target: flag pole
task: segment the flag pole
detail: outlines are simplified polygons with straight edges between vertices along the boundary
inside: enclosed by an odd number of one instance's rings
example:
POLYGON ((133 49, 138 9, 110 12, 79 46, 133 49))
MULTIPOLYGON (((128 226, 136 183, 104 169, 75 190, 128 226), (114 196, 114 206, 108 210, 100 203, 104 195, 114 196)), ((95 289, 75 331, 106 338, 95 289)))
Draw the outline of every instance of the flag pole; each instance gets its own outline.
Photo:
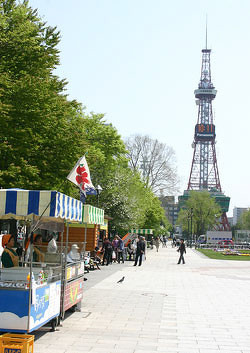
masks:
MULTIPOLYGON (((49 202, 39 218, 35 224, 32 228, 29 235, 37 229, 38 229, 38 226, 41 219, 44 214, 52 202, 54 202, 55 199, 57 194, 55 194, 55 195, 51 201, 49 202)), ((65 183, 68 179, 66 177, 60 185, 58 189, 60 190, 65 183)), ((88 153, 88 151, 86 151, 84 155, 84 158, 88 153)), ((80 158, 79 158, 77 163, 76 164, 79 162, 82 157, 80 158)))

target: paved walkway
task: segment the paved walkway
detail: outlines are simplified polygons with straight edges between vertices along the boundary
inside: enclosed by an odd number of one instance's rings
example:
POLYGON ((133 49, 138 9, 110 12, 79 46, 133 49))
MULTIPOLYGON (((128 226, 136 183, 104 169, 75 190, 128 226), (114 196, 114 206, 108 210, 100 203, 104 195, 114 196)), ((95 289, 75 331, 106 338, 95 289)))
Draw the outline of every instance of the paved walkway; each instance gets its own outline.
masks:
POLYGON ((178 254, 174 248, 162 248, 157 254, 155 250, 148 252, 147 259, 141 267, 133 267, 131 262, 124 266, 115 264, 97 274, 100 280, 85 291, 82 312, 74 313, 63 322, 63 326, 56 332, 47 332, 35 341, 35 353, 76 353, 80 352, 105 353, 140 353, 144 352, 193 353, 250 353, 250 262, 211 260, 188 248, 185 265, 176 265, 178 254), (117 285, 117 281, 125 275, 124 282, 117 285))

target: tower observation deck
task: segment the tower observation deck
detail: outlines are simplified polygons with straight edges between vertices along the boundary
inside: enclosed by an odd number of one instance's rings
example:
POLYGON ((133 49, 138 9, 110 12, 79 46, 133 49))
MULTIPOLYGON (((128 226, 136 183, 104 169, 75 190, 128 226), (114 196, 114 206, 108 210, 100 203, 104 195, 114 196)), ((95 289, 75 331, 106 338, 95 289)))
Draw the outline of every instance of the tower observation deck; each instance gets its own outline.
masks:
POLYGON ((217 93, 211 79, 211 68, 210 59, 211 49, 202 49, 202 58, 201 75, 198 87, 194 92, 198 109, 198 117, 196 125, 195 125, 194 138, 192 146, 194 150, 190 174, 187 189, 182 196, 179 197, 180 206, 189 196, 189 191, 194 190, 201 191, 205 190, 209 192, 211 196, 215 198, 217 203, 220 205, 223 213, 221 219, 220 230, 231 230, 227 218, 226 213, 229 207, 230 198, 225 196, 222 192, 217 162, 215 144, 215 140, 216 136, 213 115, 212 102, 215 98, 217 93))

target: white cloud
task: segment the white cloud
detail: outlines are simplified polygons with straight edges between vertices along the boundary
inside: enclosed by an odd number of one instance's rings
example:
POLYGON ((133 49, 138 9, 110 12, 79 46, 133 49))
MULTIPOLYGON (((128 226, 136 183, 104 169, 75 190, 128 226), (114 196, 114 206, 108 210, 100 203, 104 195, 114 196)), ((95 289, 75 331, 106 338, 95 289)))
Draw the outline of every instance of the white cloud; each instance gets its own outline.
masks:
POLYGON ((27 330, 28 317, 26 316, 21 318, 15 314, 10 312, 3 312, 1 313, 0 314, 0 320, 1 324, 0 325, 0 329, 3 328, 1 329, 23 330, 27 330))

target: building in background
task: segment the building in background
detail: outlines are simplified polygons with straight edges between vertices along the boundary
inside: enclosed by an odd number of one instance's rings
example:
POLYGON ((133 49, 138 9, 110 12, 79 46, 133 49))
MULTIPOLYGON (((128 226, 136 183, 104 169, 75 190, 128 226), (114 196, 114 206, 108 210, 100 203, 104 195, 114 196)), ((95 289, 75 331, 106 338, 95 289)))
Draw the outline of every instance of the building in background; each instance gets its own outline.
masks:
POLYGON ((178 203, 175 202, 175 196, 160 196, 159 198, 161 202, 163 209, 164 207, 166 217, 167 217, 170 223, 174 226, 176 225, 176 223, 178 216, 179 208, 178 203))
POLYGON ((246 211, 249 209, 247 208, 234 207, 233 212, 233 225, 236 225, 240 219, 241 215, 246 211))
POLYGON ((233 217, 228 217, 228 221, 231 228, 233 225, 233 217))

